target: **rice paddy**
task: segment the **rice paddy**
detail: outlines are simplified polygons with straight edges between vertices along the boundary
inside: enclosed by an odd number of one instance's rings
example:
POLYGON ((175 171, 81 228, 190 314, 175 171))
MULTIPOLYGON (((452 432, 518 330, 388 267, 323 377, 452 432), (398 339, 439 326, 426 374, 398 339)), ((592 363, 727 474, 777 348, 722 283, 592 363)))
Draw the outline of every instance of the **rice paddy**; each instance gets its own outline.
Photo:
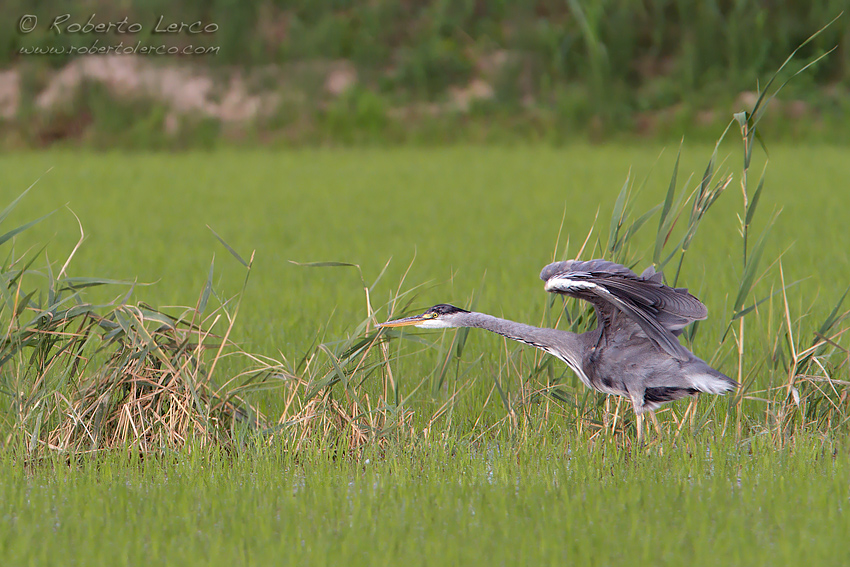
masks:
POLYGON ((725 442, 700 439, 696 454, 676 449, 668 455, 638 455, 628 458, 613 448, 590 450, 580 444, 570 455, 547 450, 544 444, 531 444, 519 454, 494 446, 485 454, 431 447, 404 454, 372 455, 359 463, 331 461, 321 454, 309 455, 299 462, 275 452, 252 451, 237 458, 217 454, 131 463, 115 456, 69 469, 65 462, 54 462, 29 473, 7 461, 2 465, 0 546, 5 564, 134 565, 144 562, 174 565, 354 564, 359 565, 509 565, 578 563, 608 565, 644 563, 663 565, 798 564, 839 565, 847 563, 847 447, 835 457, 806 449, 781 453, 757 443, 746 452, 725 442))
MULTIPOLYGON (((45 280, 48 262, 57 274, 80 236, 75 213, 87 237, 68 266, 68 274, 138 282, 131 299, 154 306, 195 305, 210 280, 213 304, 239 293, 246 271, 215 237, 207 225, 244 259, 257 252, 229 339, 246 351, 275 358, 280 372, 304 379, 245 394, 266 416, 268 427, 259 432, 235 429, 240 441, 221 449, 195 440, 147 454, 131 449, 77 454, 47 450, 28 455, 18 449, 8 392, 0 403, 4 412, 0 496, 0 551, 6 564, 290 564, 487 564, 642 563, 673 564, 846 564, 848 523, 847 338, 841 334, 792 367, 796 396, 787 386, 789 361, 810 347, 850 283, 850 233, 845 229, 850 167, 846 148, 771 146, 764 186, 752 221, 750 251, 777 209, 782 211, 765 240, 762 262, 746 305, 765 298, 748 316, 743 354, 737 352, 736 294, 743 276, 739 147, 731 142, 720 147, 718 168, 735 176, 703 220, 680 269, 680 278, 710 309, 693 338, 692 350, 733 377, 744 356, 746 397, 701 398, 691 414, 685 401, 659 413, 663 435, 641 450, 630 445, 635 431, 628 415, 612 424, 615 401, 587 392, 559 363, 485 333, 411 333, 380 344, 353 370, 331 364, 371 331, 364 321, 389 319, 391 306, 413 310, 446 301, 532 324, 552 324, 561 305, 552 305, 536 274, 551 259, 576 255, 592 229, 587 250, 604 251, 618 195, 627 177, 633 181, 635 217, 665 199, 678 148, 632 147, 381 149, 146 154, 49 152, 0 156, 4 206, 41 177, 2 226, 3 232, 56 209, 55 214, 14 238, 15 255, 38 254, 31 281, 45 280), (290 262, 346 262, 360 266, 304 267, 290 262), (326 393, 311 407, 307 393, 320 385, 326 393)), ((713 147, 684 145, 677 186, 688 194, 697 186, 713 147)), ((641 269, 651 263, 657 215, 628 244, 627 256, 641 269)), ((87 301, 98 302, 127 294, 127 285, 86 290, 87 301)), ((220 377, 239 372, 240 362, 223 358, 220 377)), ((750 167, 748 196, 752 199, 762 163, 750 167)))

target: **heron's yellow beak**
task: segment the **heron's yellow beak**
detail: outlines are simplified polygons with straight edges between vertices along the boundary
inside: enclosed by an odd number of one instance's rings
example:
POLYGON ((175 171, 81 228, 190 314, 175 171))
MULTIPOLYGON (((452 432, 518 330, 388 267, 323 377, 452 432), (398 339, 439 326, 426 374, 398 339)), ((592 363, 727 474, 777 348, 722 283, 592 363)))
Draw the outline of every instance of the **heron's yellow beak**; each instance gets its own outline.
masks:
POLYGON ((427 313, 425 314, 417 315, 386 322, 378 325, 380 327, 394 327, 413 326, 433 318, 433 315, 427 313))

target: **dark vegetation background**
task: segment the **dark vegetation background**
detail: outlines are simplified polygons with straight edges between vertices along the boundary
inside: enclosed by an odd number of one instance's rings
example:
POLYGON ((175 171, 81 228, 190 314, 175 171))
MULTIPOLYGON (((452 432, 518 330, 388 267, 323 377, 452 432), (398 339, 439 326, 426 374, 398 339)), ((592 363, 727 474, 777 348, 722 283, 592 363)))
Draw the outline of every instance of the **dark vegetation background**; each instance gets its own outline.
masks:
MULTIPOLYGON (((4 1, 0 6, 0 116, 6 147, 40 147, 61 143, 144 148, 207 147, 221 143, 291 145, 542 141, 556 144, 578 140, 695 138, 713 140, 732 112, 751 107, 758 82, 770 76, 792 50, 846 8, 846 0, 805 1, 545 0, 266 0, 254 3, 225 0, 129 0, 118 3, 101 0, 4 1), (179 48, 218 48, 214 53, 187 55, 68 56, 67 48, 93 45, 146 44, 179 48), (120 22, 124 18, 143 27, 135 34, 68 32, 69 24, 120 22), (161 16, 160 28, 179 22, 218 26, 212 33, 155 33, 161 16), (38 15, 39 25, 29 34, 18 29, 24 14, 38 15), (47 29, 53 18, 68 13, 64 34, 47 29), (53 54, 31 54, 32 49, 54 50, 53 54)), ((802 50, 789 72, 836 46, 835 52, 789 84, 762 126, 769 138, 850 142, 849 17, 842 17, 802 50)))

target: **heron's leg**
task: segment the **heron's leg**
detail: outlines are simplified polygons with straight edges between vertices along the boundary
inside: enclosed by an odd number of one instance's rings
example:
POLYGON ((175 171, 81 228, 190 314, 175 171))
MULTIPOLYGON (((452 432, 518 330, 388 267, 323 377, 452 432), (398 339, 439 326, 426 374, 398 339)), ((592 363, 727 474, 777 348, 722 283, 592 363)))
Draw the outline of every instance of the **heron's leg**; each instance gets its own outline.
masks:
POLYGON ((691 413, 690 416, 690 423, 691 431, 693 431, 695 422, 696 407, 697 403, 697 397, 693 396, 691 399, 689 405, 689 409, 691 413))
POLYGON ((643 428, 643 418, 642 414, 638 413, 636 415, 637 439, 638 446, 642 446, 643 428))

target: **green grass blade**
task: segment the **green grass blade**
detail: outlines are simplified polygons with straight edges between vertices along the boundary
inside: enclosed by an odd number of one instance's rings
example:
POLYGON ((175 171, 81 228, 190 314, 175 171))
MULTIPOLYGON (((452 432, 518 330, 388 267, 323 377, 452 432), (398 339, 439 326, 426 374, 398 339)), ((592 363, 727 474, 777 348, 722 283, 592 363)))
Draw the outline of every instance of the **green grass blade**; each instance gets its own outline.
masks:
POLYGON ((244 267, 248 268, 249 264, 229 245, 207 224, 207 227, 219 241, 244 267))
POLYGON ((61 280, 62 286, 60 289, 67 290, 76 290, 84 288, 106 285, 137 285, 137 283, 131 281, 89 277, 73 277, 61 280))
POLYGON ((840 318, 839 313, 842 305, 847 296, 850 291, 850 286, 848 286, 830 313, 819 328, 817 334, 821 336, 826 337, 835 324, 840 318))
POLYGON ((324 351, 330 360, 337 376, 342 383, 346 390, 349 390, 348 378, 339 363, 336 356, 333 353, 325 344, 320 344, 319 347, 322 351, 324 351))
POLYGON ((646 212, 633 222, 630 225, 627 229, 624 235, 624 241, 628 242, 657 211, 663 206, 658 204, 646 212))
POLYGON ((761 195, 765 180, 766 168, 763 171, 758 183, 757 188, 749 202, 747 208, 745 220, 745 224, 749 226, 753 218, 761 195))
MULTIPOLYGON (((785 67, 790 63, 801 49, 812 41, 841 17, 841 13, 832 20, 810 36, 793 51, 771 77, 765 86, 751 111, 751 115, 759 114, 759 118, 763 112, 759 112, 761 105, 766 103, 775 96, 788 81, 786 81, 775 93, 765 100, 765 97, 771 86, 785 67)), ((789 80, 827 55, 833 50, 822 55, 790 77, 789 80)))
POLYGON ((619 235, 619 231, 622 225, 625 212, 625 208, 627 200, 630 181, 630 175, 626 179, 616 201, 612 212, 611 223, 609 229, 609 234, 608 249, 613 252, 617 249, 619 235))
POLYGON ((372 284, 368 289, 369 293, 372 294, 375 288, 385 274, 393 258, 389 258, 378 275, 375 279, 372 284))
POLYGON ((303 263, 291 260, 288 261, 291 263, 299 266, 306 267, 360 267, 356 264, 343 262, 330 261, 312 262, 303 263))
POLYGON ((733 314, 729 322, 734 321, 750 313, 766 301, 772 298, 783 291, 783 289, 787 291, 804 280, 801 279, 788 284, 784 288, 780 287, 764 297, 756 301, 751 305, 733 314))
POLYGON ((661 254, 669 233, 669 229, 675 219, 670 219, 669 217, 675 194, 682 147, 682 142, 679 147, 671 178, 663 205, 659 221, 658 230, 656 235, 655 246, 653 254, 653 264, 658 265, 660 260, 661 254))
MULTIPOLYGON (((10 213, 17 205, 40 180, 40 177, 34 182, 5 208, 0 214, 0 225, 10 213)), ((48 173, 50 170, 48 168, 48 173)))
POLYGON ((775 221, 779 214, 775 214, 761 234, 758 240, 753 248, 743 272, 737 295, 734 303, 733 312, 736 314, 741 311, 743 305, 751 290, 757 274, 759 264, 764 251, 766 240, 775 221))
POLYGON ((52 215, 56 211, 54 211, 9 231, 1 236, 0 237, 0 245, 4 244, 4 243, 18 234, 24 231, 52 215))
POLYGON ((207 279, 198 305, 198 312, 202 314, 205 310, 212 290, 212 285, 214 273, 214 263, 215 257, 213 256, 210 266, 207 279))

